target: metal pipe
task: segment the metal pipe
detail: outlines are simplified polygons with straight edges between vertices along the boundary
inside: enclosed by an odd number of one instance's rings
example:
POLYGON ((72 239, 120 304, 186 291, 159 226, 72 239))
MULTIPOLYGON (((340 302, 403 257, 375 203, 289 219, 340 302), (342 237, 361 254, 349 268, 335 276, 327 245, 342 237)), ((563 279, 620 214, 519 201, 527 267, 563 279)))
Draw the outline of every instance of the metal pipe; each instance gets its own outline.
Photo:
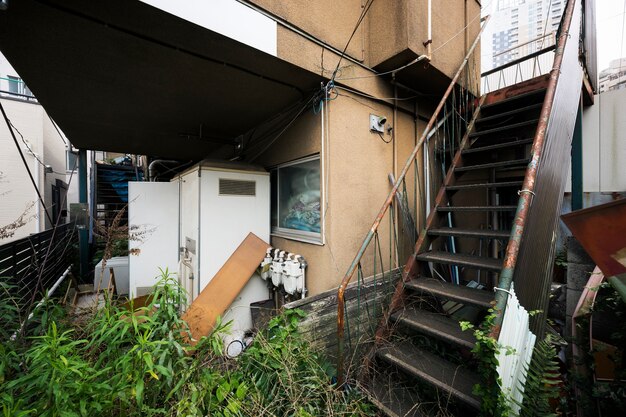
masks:
POLYGON ((338 304, 337 311, 338 363, 338 382, 341 386, 344 380, 343 369, 344 331, 345 290, 368 246, 376 233, 382 219, 394 199, 399 187, 415 159, 427 136, 427 135, 435 124, 438 116, 467 63, 470 57, 480 40, 481 35, 491 16, 487 16, 484 23, 476 37, 468 52, 451 81, 438 105, 432 115, 423 133, 406 162, 392 189, 389 193, 356 255, 343 278, 338 290, 337 297, 338 304))
MULTIPOLYGON (((531 152, 532 158, 527 169, 516 212, 510 237, 506 250, 503 267, 500 275, 498 287, 507 290, 511 288, 515 268, 523 234, 534 192, 539 163, 543 151, 546 134, 561 68, 566 43, 569 36, 569 31, 575 7, 579 3, 574 0, 568 2, 564 16, 563 27, 568 29, 561 32, 555 54, 554 64, 550 74, 550 78, 540 116, 531 152)), ((508 296, 504 291, 497 291, 495 296, 496 304, 496 318, 493 336, 498 337, 508 296)))
MULTIPOLYGON (((40 189, 40 173, 39 164, 37 158, 37 156, 33 154, 33 169, 35 181, 35 186, 37 190, 40 189)), ((36 233, 39 233, 41 230, 41 221, 46 219, 41 219, 41 204, 37 199, 36 210, 36 233)), ((46 228, 44 225, 44 231, 46 228)))
POLYGON ((45 298, 51 296, 62 283, 69 273, 71 271, 72 265, 67 267, 67 268, 48 291, 45 297, 41 300, 37 304, 30 313, 27 318, 21 325, 19 329, 11 336, 11 340, 15 340, 17 334, 21 333, 24 327, 29 320, 33 317, 36 310, 45 302, 45 298))
POLYGON ((157 159, 155 159, 149 164, 148 169, 148 173, 149 179, 150 181, 154 181, 155 173, 155 166, 157 165, 174 164, 180 164, 180 162, 175 160, 157 159))
POLYGON ((431 52, 432 54, 432 0, 428 0, 428 30, 427 49, 427 55, 430 60, 432 57, 431 52))

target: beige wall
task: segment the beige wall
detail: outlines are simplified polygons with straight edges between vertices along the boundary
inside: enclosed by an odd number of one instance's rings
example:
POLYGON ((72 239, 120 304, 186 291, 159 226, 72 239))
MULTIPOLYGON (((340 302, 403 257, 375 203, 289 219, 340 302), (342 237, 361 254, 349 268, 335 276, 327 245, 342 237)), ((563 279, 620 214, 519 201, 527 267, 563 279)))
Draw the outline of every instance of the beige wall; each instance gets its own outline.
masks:
MULTIPOLYGON (((427 48, 423 43, 428 39, 427 28, 427 0, 378 0, 373 4, 353 38, 347 50, 347 55, 366 67, 373 68, 388 60, 394 62, 393 68, 405 64, 417 56, 427 54, 427 48)), ((339 1, 327 0, 312 2, 305 0, 282 1, 278 0, 251 0, 257 5, 338 50, 343 50, 361 12, 365 0, 345 0, 339 1)), ((455 0, 451 1, 432 1, 432 60, 430 65, 451 78, 464 58, 466 51, 477 35, 480 27, 480 3, 475 0, 455 0)), ((330 77, 337 64, 339 56, 288 28, 278 24, 277 51, 279 57, 323 76, 330 77)), ((336 77, 338 82, 378 97, 389 97, 392 92, 388 83, 382 84, 370 78, 348 79, 355 77, 369 77, 373 72, 345 58, 336 77)), ((474 61, 470 65, 475 67, 478 75, 480 71, 480 54, 478 50, 474 61)))
MULTIPOLYGON (((307 284, 312 295, 338 286, 391 188, 387 177, 394 169, 394 149, 396 153, 398 172, 402 167, 416 140, 415 116, 398 111, 397 120, 393 123, 393 108, 343 91, 341 96, 329 103, 325 119, 325 142, 323 159, 328 188, 326 192, 327 202, 322 208, 325 215, 325 244, 318 245, 277 237, 272 238, 272 245, 291 252, 302 254, 308 261, 307 284), (384 134, 387 144, 376 134, 369 131, 369 113, 386 116, 396 132, 395 146, 391 134, 384 134)), ((309 110, 256 161, 267 167, 322 152, 322 115, 309 110)), ((381 250, 385 269, 389 269, 389 218, 387 215, 381 224, 380 233, 381 250)), ((362 264, 365 276, 373 272, 373 245, 366 253, 362 264)), ((413 199, 414 170, 410 170, 408 184, 411 206, 413 199)), ((406 249, 399 259, 400 264, 405 263, 406 249)), ((380 260, 377 258, 377 271, 380 272, 380 260)), ((396 258, 393 250, 393 266, 396 258)), ((424 129, 424 123, 420 123, 420 128, 424 129)))
MULTIPOLYGON (((372 72, 363 66, 375 66, 402 53, 403 63, 428 51, 422 43, 427 39, 427 0, 380 0, 375 3, 351 42, 348 54, 363 65, 344 59, 336 78, 337 84, 383 99, 375 100, 340 88, 336 99, 329 101, 322 129, 322 114, 314 114, 311 107, 264 153, 254 161, 268 167, 322 152, 325 175, 322 179, 324 245, 310 244, 280 237, 271 237, 273 246, 305 256, 308 260, 307 283, 310 296, 338 286, 362 243, 391 188, 388 179, 388 173, 398 174, 427 124, 414 115, 417 108, 422 118, 429 117, 438 99, 400 101, 394 119, 394 88, 387 78, 372 76, 372 72), (386 143, 375 133, 369 131, 369 114, 385 115, 393 131, 384 135, 386 143)), ((254 0, 257 5, 338 49, 343 48, 361 11, 362 0, 312 2, 301 0, 286 2, 273 0, 254 0)), ((474 0, 433 3, 433 65, 450 77, 454 74, 479 30, 480 22, 480 5, 474 0), (467 32, 462 29, 467 25, 471 28, 467 32)), ((338 55, 288 28, 278 24, 278 57, 329 78, 338 62, 338 55)), ((397 252, 390 240, 390 218, 387 214, 381 222, 379 233, 384 270, 403 264, 412 249, 402 235, 402 228, 396 223, 399 246, 397 252)), ((423 227, 422 204, 424 185, 421 151, 417 156, 419 177, 415 179, 415 170, 411 168, 407 177, 407 189, 410 208, 419 228, 423 227)), ((374 266, 374 245, 370 245, 362 261, 364 276, 372 275, 374 266)), ((399 95, 409 95, 407 91, 399 90, 399 95)), ((377 268, 380 272, 380 259, 376 258, 377 268)))

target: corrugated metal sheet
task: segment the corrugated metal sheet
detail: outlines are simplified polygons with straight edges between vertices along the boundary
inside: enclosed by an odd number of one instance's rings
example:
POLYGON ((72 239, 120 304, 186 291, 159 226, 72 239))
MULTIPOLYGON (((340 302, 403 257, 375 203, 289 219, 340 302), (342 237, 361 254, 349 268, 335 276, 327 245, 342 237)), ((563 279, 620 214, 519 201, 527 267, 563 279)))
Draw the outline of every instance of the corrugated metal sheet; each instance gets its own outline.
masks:
POLYGON ((568 177, 572 137, 580 99, 583 73, 579 60, 579 46, 575 34, 580 34, 581 16, 581 0, 576 0, 569 34, 573 34, 566 43, 553 103, 547 124, 546 136, 535 182, 534 194, 527 217, 519 253, 513 277, 521 304, 528 310, 540 310, 544 313, 535 316, 531 322, 531 329, 540 336, 543 332, 549 297, 549 291, 555 254, 555 243, 565 184, 568 177))
POLYGON ((583 42, 583 53, 585 60, 584 64, 594 91, 597 92, 598 73, 597 72, 597 50, 596 27, 596 13, 595 0, 584 0, 583 4, 584 10, 584 18, 582 30, 583 42))
POLYGON ((497 372, 501 379, 502 387, 514 415, 518 414, 522 401, 527 372, 536 340, 536 336, 529 329, 529 312, 521 306, 513 288, 511 288, 503 321, 502 331, 499 336, 498 342, 502 347, 497 357, 498 361, 497 372))

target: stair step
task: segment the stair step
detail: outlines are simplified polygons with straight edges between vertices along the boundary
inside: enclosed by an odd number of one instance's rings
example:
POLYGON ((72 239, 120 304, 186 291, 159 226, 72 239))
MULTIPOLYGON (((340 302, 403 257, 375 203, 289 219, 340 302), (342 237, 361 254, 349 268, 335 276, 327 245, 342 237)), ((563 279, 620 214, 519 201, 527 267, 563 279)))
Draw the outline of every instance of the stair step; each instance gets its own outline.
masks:
POLYGON ((484 164, 463 166, 455 168, 455 172, 464 172, 468 171, 485 169, 498 168, 509 168, 515 166, 526 166, 530 161, 529 157, 524 159, 502 161, 491 163, 484 164))
POLYGON ((471 138, 475 138, 480 136, 484 136, 492 134, 525 127, 539 124, 538 123, 538 119, 533 119, 521 122, 484 130, 471 133, 469 136, 471 138))
POLYGON ((447 186, 445 190, 450 191, 468 190, 484 188, 493 188, 516 187, 520 187, 523 185, 523 181, 509 181, 505 182, 483 183, 470 184, 447 186))
POLYGON ((402 384, 398 383, 398 376, 396 372, 388 372, 377 370, 372 378, 369 382, 369 386, 366 392, 369 398, 376 407, 385 414, 390 417, 428 417, 421 411, 423 407, 418 398, 413 398, 408 392, 407 388, 402 384))
POLYGON ((484 105, 480 108, 484 111, 487 110, 491 110, 501 106, 513 103, 513 102, 527 99, 537 97, 537 99, 545 94, 546 90, 544 87, 540 89, 535 90, 525 93, 516 95, 512 97, 497 101, 493 103, 484 105))
POLYGON ((543 103, 538 103, 526 106, 517 108, 512 110, 494 114, 494 115, 479 118, 476 122, 476 124, 480 124, 496 120, 500 118, 514 116, 514 115, 541 108, 543 103))
POLYGON ((483 290, 463 286, 455 285, 451 283, 436 279, 423 277, 409 281, 404 284, 406 289, 416 292, 426 292, 439 298, 458 302, 463 304, 474 305, 483 308, 491 308, 494 297, 493 293, 483 290))
POLYGON ((502 268, 502 259, 489 258, 463 254, 457 254, 441 251, 428 251, 416 255, 416 259, 420 261, 457 265, 476 269, 491 270, 489 271, 499 272, 502 268))
POLYGON ((412 308, 408 308, 395 313, 390 317, 393 322, 401 324, 423 334, 457 345, 472 349, 475 344, 476 340, 472 331, 463 331, 460 326, 459 322, 443 314, 430 312, 423 310, 417 310, 412 308))
POLYGON ((462 151, 462 155, 481 152, 501 149, 530 144, 532 144, 534 139, 530 138, 528 139, 516 140, 500 143, 494 145, 473 147, 462 151))
POLYGON ((480 409, 480 398, 472 394, 473 386, 480 382, 478 376, 465 368, 453 364, 429 352, 414 346, 407 341, 396 346, 387 346, 377 350, 377 356, 388 363, 393 364, 407 373, 447 393, 476 410, 480 409))
POLYGON ((445 227, 446 228, 438 228, 427 230, 428 235, 435 236, 451 236, 456 237, 479 238, 509 239, 510 231, 502 230, 480 229, 469 229, 445 227))
POLYGON ((436 211, 445 212, 457 212, 480 211, 515 211, 517 208, 517 206, 509 205, 503 205, 499 206, 438 206, 436 211))

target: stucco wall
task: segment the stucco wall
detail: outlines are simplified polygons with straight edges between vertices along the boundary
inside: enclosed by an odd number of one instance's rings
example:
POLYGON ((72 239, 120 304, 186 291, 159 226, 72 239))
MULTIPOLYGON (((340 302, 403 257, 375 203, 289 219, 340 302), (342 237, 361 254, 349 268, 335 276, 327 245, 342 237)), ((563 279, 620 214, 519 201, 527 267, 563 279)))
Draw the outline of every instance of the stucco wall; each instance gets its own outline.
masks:
MULTIPOLYGON (((327 188, 325 194, 327 204, 322 203, 325 220, 325 242, 322 246, 274 236, 271 242, 273 246, 305 256, 309 262, 307 273, 307 285, 311 295, 333 288, 339 284, 391 188, 387 176, 394 171, 394 148, 396 155, 396 171, 400 171, 416 140, 416 129, 414 116, 403 111, 397 111, 397 121, 393 122, 393 107, 342 91, 340 96, 328 103, 328 110, 325 114, 324 151, 323 156, 327 188), (384 134, 385 143, 378 134, 369 131, 369 114, 383 115, 387 117, 389 125, 394 127, 396 138, 396 146, 390 133, 384 134)), ((322 114, 309 110, 256 161, 267 167, 322 152, 322 114)), ((395 251, 390 267, 389 262, 389 217, 385 217, 380 228, 380 240, 385 270, 395 266, 395 251)), ((374 260, 372 247, 366 253, 362 263, 363 273, 367 276, 373 273, 374 260)), ((413 208, 414 171, 410 170, 408 178, 409 199, 413 208)), ((397 257, 400 265, 405 262, 406 250, 397 257)), ((419 134, 426 124, 419 122, 419 134)), ((380 272, 380 261, 377 259, 377 271, 380 272)), ((422 221, 418 213, 418 224, 422 221)))

